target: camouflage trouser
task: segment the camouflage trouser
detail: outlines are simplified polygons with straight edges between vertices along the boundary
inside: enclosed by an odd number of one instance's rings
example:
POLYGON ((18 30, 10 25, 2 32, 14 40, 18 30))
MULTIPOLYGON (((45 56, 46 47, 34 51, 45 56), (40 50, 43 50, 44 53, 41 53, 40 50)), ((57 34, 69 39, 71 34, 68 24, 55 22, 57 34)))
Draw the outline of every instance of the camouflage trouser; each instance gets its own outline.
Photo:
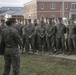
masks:
POLYGON ((25 46, 26 38, 23 38, 22 40, 23 44, 22 46, 24 49, 25 46))
POLYGON ((35 50, 38 50, 39 49, 38 45, 39 47, 38 42, 38 35, 35 35, 35 50))
POLYGON ((46 42, 46 37, 40 38, 42 37, 38 36, 38 40, 39 50, 41 53, 43 49, 45 52, 46 42))
POLYGON ((55 45, 55 40, 54 36, 50 36, 52 37, 47 37, 46 41, 47 39, 47 46, 48 50, 54 49, 55 45))
POLYGON ((2 75, 9 75, 11 68, 11 64, 13 68, 13 75, 20 75, 20 53, 18 49, 19 48, 12 48, 14 49, 10 48, 6 48, 5 51, 4 57, 5 61, 4 74, 2 75))
POLYGON ((72 53, 74 52, 76 55, 76 37, 72 37, 74 38, 68 38, 68 42, 69 52, 72 53))
POLYGON ((32 52, 35 52, 35 41, 34 37, 30 38, 26 38, 26 44, 25 42, 26 46, 26 52, 29 52, 30 50, 30 46, 28 45, 31 45, 32 52))
POLYGON ((26 47, 25 46, 26 38, 22 38, 22 44, 23 42, 22 47, 22 54, 24 52, 26 47))
POLYGON ((64 35, 63 37, 57 38, 56 39, 56 46, 58 52, 60 49, 61 49, 64 54, 65 50, 65 40, 64 35))

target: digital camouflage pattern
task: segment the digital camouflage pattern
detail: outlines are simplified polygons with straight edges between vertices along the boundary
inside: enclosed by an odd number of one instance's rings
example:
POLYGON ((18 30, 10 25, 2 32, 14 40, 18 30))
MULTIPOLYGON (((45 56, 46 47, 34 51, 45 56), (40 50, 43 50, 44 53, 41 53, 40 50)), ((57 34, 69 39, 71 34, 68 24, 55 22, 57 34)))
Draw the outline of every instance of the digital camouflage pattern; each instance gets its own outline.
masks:
POLYGON ((1 34, 3 30, 7 27, 6 25, 2 24, 0 27, 0 54, 3 55, 4 54, 5 46, 4 42, 2 40, 1 42, 2 38, 2 34, 1 34))
POLYGON ((9 75, 10 69, 11 69, 11 65, 12 63, 13 71, 13 75, 20 75, 20 53, 18 47, 18 45, 22 45, 22 41, 19 35, 17 30, 13 28, 8 27, 4 29, 2 33, 2 37, 5 42, 5 50, 4 57, 5 61, 4 74, 2 75, 9 75))
POLYGON ((0 28, 0 43, 1 41, 1 36, 2 30, 6 28, 8 26, 4 25, 1 25, 0 28))
POLYGON ((36 32, 34 26, 32 24, 28 24, 30 25, 25 26, 24 31, 24 35, 26 39, 26 44, 25 42, 26 46, 26 52, 28 53, 30 50, 30 46, 28 45, 31 45, 31 48, 34 53, 35 51, 35 36, 36 32))
POLYGON ((76 26, 73 22, 73 24, 69 24, 68 27, 68 44, 69 50, 69 54, 75 53, 76 55, 76 26))
POLYGON ((61 48, 61 50, 64 54, 65 50, 65 38, 64 34, 66 33, 66 26, 64 24, 60 23, 61 24, 56 25, 56 43, 57 53, 61 48))
POLYGON ((38 28, 36 30, 38 36, 38 40, 39 50, 41 53, 44 49, 45 52, 46 42, 46 28, 43 22, 43 25, 38 26, 38 28))
POLYGON ((48 26, 47 24, 46 36, 47 46, 48 50, 50 50, 54 49, 55 43, 55 35, 56 29, 55 28, 55 24, 49 24, 48 26))

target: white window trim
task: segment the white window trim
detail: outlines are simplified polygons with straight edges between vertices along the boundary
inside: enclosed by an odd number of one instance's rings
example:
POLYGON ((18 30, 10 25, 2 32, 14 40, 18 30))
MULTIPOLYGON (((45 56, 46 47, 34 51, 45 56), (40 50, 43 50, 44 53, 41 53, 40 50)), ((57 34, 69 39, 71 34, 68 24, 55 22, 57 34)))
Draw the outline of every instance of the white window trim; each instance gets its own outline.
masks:
POLYGON ((56 4, 55 3, 51 3, 50 5, 50 9, 56 9, 56 4), (54 6, 51 7, 52 4, 55 4, 55 8, 51 8, 54 6))
POLYGON ((67 8, 68 10, 68 3, 66 3, 63 5, 67 4, 67 7, 64 6, 66 10, 67 8))
POLYGON ((72 4, 76 4, 76 3, 72 3, 71 5, 71 9, 75 9, 76 8, 72 8, 72 4))
POLYGON ((44 4, 45 3, 41 3, 40 7, 41 9, 44 9, 44 4), (43 8, 42 8, 42 4, 43 4, 43 8))

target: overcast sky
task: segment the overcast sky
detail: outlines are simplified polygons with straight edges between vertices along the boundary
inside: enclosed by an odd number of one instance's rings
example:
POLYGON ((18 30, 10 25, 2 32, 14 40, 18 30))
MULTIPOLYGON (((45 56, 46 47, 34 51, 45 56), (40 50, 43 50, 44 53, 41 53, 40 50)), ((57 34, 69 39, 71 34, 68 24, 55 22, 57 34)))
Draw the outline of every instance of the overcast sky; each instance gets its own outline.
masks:
POLYGON ((28 2, 32 0, 0 0, 0 7, 5 6, 25 6, 23 4, 28 2))

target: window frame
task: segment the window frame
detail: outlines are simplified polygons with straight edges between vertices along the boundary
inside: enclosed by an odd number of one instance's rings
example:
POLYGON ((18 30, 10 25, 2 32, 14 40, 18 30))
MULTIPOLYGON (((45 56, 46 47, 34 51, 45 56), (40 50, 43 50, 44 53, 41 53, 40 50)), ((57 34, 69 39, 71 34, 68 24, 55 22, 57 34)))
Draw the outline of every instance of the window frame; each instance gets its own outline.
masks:
POLYGON ((41 9, 44 9, 44 3, 41 3, 40 6, 41 9))
POLYGON ((56 9, 56 3, 50 3, 50 8, 52 9, 56 9))
POLYGON ((68 9, 68 3, 65 3, 64 5, 65 9, 68 9))
POLYGON ((76 9, 76 3, 72 3, 71 7, 72 9, 76 9), (73 7, 73 5, 74 5, 74 6, 73 7))

